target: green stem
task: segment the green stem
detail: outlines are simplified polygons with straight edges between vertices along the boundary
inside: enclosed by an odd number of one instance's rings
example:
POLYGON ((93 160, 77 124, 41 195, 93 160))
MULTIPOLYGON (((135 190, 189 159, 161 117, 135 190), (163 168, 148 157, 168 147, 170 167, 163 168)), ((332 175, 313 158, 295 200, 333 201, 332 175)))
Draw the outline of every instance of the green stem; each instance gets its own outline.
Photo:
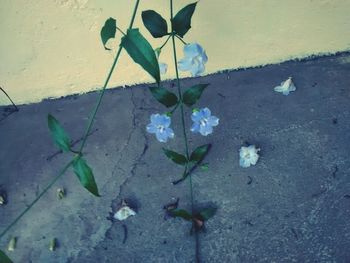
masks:
POLYGON ((4 229, 0 235, 0 240, 19 220, 39 201, 39 200, 55 183, 58 179, 62 177, 63 175, 67 170, 73 163, 74 160, 73 160, 69 162, 60 172, 44 189, 27 207, 5 230, 4 229))
POLYGON ((178 102, 175 106, 170 112, 170 114, 173 114, 178 107, 181 103, 182 102, 178 102))
POLYGON ((171 37, 171 35, 169 35, 165 42, 163 44, 160 48, 161 49, 165 46, 171 37))
MULTIPOLYGON (((100 92, 101 92, 95 107, 91 115, 89 124, 88 125, 81 145, 79 151, 81 153, 86 143, 89 134, 93 126, 94 121, 99 108, 106 89, 113 72, 119 58, 122 50, 122 46, 120 46, 118 50, 114 61, 105 81, 104 85, 100 92)), ((136 2, 133 13, 129 28, 130 30, 133 26, 133 25, 139 3, 140 0, 136 0, 136 2)))
POLYGON ((125 35, 125 34, 117 25, 116 28, 120 33, 121 31, 122 35, 126 36, 125 35))
POLYGON ((184 45, 188 45, 187 44, 182 38, 177 35, 175 35, 184 45))
MULTIPOLYGON (((90 120, 83 138, 82 143, 78 152, 73 151, 79 156, 82 155, 82 151, 86 143, 88 137, 92 128, 94 120, 101 103, 104 94, 109 81, 116 65, 120 55, 122 48, 123 47, 119 47, 116 57, 109 72, 106 80, 99 97, 95 107, 91 115, 90 120)), ((61 171, 45 188, 35 199, 8 227, 0 234, 0 240, 28 211, 39 201, 39 200, 55 183, 58 179, 62 177, 67 170, 73 163, 75 159, 74 159, 66 165, 61 171)), ((129 27, 130 30, 133 25, 136 15, 137 10, 140 0, 136 0, 136 2, 129 27)))
MULTIPOLYGON (((182 95, 179 75, 177 63, 177 57, 175 41, 175 34, 171 34, 173 47, 173 51, 174 63, 176 72, 177 86, 178 90, 178 94, 180 102, 181 117, 183 132, 185 146, 185 150, 187 159, 189 159, 189 150, 187 137, 186 130, 184 114, 184 109, 182 101, 182 95)), ((194 201, 193 188, 192 177, 190 173, 189 178, 190 193, 191 205, 191 211, 193 215, 194 213, 194 201)), ((195 243, 196 241, 195 247, 196 263, 200 262, 199 253, 199 238, 198 233, 199 232, 195 231, 195 243)), ((170 6, 171 20, 173 20, 173 0, 170 0, 170 6)), ((186 164, 185 171, 187 171, 187 166, 186 164)), ((173 29, 172 27, 172 31, 173 33, 173 29)))

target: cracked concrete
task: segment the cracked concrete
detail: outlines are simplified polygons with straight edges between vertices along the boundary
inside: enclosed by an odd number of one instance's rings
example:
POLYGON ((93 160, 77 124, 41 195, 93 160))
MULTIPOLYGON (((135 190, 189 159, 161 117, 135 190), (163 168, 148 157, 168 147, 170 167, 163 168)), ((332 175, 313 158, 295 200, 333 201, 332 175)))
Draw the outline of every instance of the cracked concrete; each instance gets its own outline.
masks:
MULTIPOLYGON (((221 122, 210 137, 189 134, 191 147, 210 142, 213 146, 206 160, 209 164, 209 172, 195 171, 193 178, 196 205, 215 204, 218 208, 217 215, 207 223, 207 232, 200 236, 202 262, 349 262, 350 228, 349 220, 350 206, 349 152, 350 146, 350 63, 344 63, 350 56, 345 53, 337 56, 290 62, 258 68, 220 73, 204 77, 183 80, 183 87, 199 83, 211 83, 198 107, 208 106, 221 122), (261 147, 261 158, 256 166, 245 169, 239 167, 238 150, 245 141, 261 147), (289 76, 293 76, 297 91, 285 96, 274 92, 272 88, 289 76)), ((18 248, 8 255, 16 262, 176 262, 193 262, 194 240, 189 234, 189 225, 178 219, 165 220, 163 206, 176 198, 180 198, 179 208, 189 208, 189 187, 187 181, 174 186, 170 183, 181 176, 181 169, 168 161, 161 152, 162 144, 144 130, 151 113, 166 111, 161 105, 157 105, 144 84, 129 88, 108 90, 85 149, 86 158, 93 169, 102 197, 95 198, 82 188, 72 171, 68 172, 10 232, 0 243, 0 248, 5 248, 10 236, 18 236, 18 248), (111 215, 123 198, 137 209, 138 214, 123 222, 111 221, 111 215), (49 242, 52 237, 58 238, 59 246, 55 253, 48 250, 49 242), (57 187, 64 187, 68 195, 62 200, 56 200, 57 187)), ((51 112, 64 126, 73 140, 79 140, 98 93, 89 94, 44 101, 40 103, 20 106, 20 111, 12 114, 0 122, 0 186, 7 191, 8 204, 0 207, 0 230, 5 228, 35 197, 69 160, 67 154, 58 153, 49 136, 45 116, 51 112)), ((182 151, 183 146, 178 111, 174 116, 172 126, 177 136, 166 145, 171 149, 182 151)), ((174 88, 172 81, 164 83, 166 87, 174 88)), ((8 107, 1 107, 1 112, 8 113, 8 107)), ((186 122, 189 128, 189 112, 186 122)))

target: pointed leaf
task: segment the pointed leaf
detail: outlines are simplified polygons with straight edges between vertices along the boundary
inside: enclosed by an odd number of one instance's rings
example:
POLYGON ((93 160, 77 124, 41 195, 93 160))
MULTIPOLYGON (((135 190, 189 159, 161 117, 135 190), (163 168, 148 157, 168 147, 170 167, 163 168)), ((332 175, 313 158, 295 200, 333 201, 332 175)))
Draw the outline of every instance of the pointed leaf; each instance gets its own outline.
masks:
POLYGON ((147 10, 142 12, 142 19, 145 26, 154 38, 159 38, 164 36, 167 35, 168 31, 167 23, 165 19, 159 14, 153 10, 147 10))
POLYGON ((70 140, 68 136, 63 128, 57 120, 50 114, 48 116, 48 126, 51 132, 52 137, 55 143, 59 148, 65 152, 70 151, 70 140))
POLYGON ((0 251, 0 263, 13 263, 9 257, 1 250, 0 251))
POLYGON ((169 211, 170 215, 174 217, 179 217, 183 218, 183 219, 188 221, 192 220, 192 215, 187 211, 183 209, 176 209, 169 211))
POLYGON ((165 149, 164 147, 163 150, 166 156, 171 160, 176 163, 181 165, 185 165, 188 162, 186 157, 183 155, 173 151, 165 149))
POLYGON ((121 46, 125 49, 132 59, 151 75, 156 81, 158 84, 160 81, 160 74, 158 62, 156 55, 153 49, 149 43, 141 34, 138 29, 129 29, 126 35, 122 38, 121 42, 121 46))
POLYGON ((202 93, 204 90, 209 84, 199 84, 194 86, 193 86, 185 91, 183 95, 183 101, 187 106, 191 106, 195 104, 199 99, 200 98, 202 93))
POLYGON ((215 215, 215 214, 217 210, 217 208, 213 207, 209 207, 204 209, 199 212, 199 215, 202 220, 206 221, 215 215))
POLYGON ((106 20, 104 25, 101 30, 100 34, 103 45, 106 50, 110 50, 110 49, 106 47, 106 44, 109 39, 114 38, 115 38, 116 30, 116 21, 114 18, 110 18, 106 20))
POLYGON ((185 7, 178 12, 172 20, 172 29, 181 37, 183 37, 188 31, 191 27, 191 19, 196 7, 197 2, 190 4, 185 7))
POLYGON ((85 160, 81 157, 77 157, 79 158, 75 160, 73 164, 74 171, 82 185, 90 192, 96 196, 100 196, 98 192, 98 190, 94 177, 93 173, 91 169, 87 164, 85 160))
POLYGON ((164 88, 158 87, 150 87, 150 90, 152 94, 155 98, 157 100, 161 103, 167 107, 170 107, 175 105, 178 103, 178 99, 176 95, 174 93, 170 92, 164 88))
POLYGON ((208 152, 211 146, 211 144, 207 144, 198 147, 193 151, 190 157, 190 161, 198 163, 202 161, 208 152))

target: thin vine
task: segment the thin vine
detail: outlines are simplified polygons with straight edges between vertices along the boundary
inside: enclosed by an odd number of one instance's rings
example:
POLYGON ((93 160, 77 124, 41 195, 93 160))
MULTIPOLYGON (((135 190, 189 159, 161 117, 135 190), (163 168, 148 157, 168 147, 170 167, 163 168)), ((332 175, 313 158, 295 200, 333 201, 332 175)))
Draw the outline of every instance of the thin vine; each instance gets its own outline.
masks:
MULTIPOLYGON (((57 146, 64 152, 71 152, 75 154, 74 158, 64 167, 56 177, 51 180, 40 194, 27 206, 25 210, 18 215, 0 234, 0 239, 4 237, 7 232, 27 213, 57 181, 60 178, 64 175, 69 168, 73 167, 76 174, 81 183, 88 191, 97 196, 99 196, 98 191, 91 168, 87 165, 86 161, 82 157, 85 144, 86 146, 87 139, 93 126, 94 121, 109 82, 116 65, 119 59, 123 47, 121 45, 118 50, 115 58, 104 83, 103 87, 100 91, 100 95, 90 117, 82 142, 78 151, 73 150, 71 146, 71 141, 62 127, 56 119, 52 115, 48 115, 48 124, 52 134, 53 139, 57 146)), ((136 0, 132 16, 130 21, 129 30, 133 27, 140 0, 136 0)), ((0 262, 11 262, 4 252, 0 250, 0 262)), ((101 32, 101 38, 102 36, 102 30, 101 32)))

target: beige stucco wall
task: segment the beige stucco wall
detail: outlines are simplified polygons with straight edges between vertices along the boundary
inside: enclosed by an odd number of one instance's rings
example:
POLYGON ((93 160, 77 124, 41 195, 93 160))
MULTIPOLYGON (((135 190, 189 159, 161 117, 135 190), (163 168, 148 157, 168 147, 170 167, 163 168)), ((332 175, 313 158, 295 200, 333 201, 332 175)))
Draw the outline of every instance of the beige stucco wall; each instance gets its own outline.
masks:
MULTIPOLYGON (((39 101, 44 98, 84 92, 99 88, 103 82, 113 59, 115 51, 108 52, 103 49, 99 35, 100 29, 107 17, 116 17, 119 27, 125 29, 128 25, 134 2, 130 0, 0 0, 0 31, 1 35, 0 46, 0 86, 6 89, 17 104, 39 101)), ((215 72, 219 70, 254 66, 279 62, 293 58, 300 58, 319 53, 332 53, 350 49, 350 0, 200 0, 193 21, 193 27, 186 37, 187 42, 197 41, 205 47, 209 58, 207 73, 215 72)), ((150 77, 131 61, 124 52, 109 87, 151 81, 150 77)), ((141 0, 140 10, 155 9, 165 17, 169 18, 168 0, 141 0)), ((161 61, 171 63, 170 45, 162 52, 161 61)), ((193 1, 185 0, 175 0, 175 10, 193 1)), ((141 25, 140 12, 135 23, 147 37, 151 38, 141 25)), ((174 75, 174 70, 171 66, 165 77, 171 79, 174 75)), ((154 47, 160 46, 163 40, 151 40, 154 47)), ((7 104, 6 98, 0 93, 0 104, 7 104)), ((117 46, 119 41, 108 44, 117 46)), ((117 33, 118 40, 121 35, 117 33)))

